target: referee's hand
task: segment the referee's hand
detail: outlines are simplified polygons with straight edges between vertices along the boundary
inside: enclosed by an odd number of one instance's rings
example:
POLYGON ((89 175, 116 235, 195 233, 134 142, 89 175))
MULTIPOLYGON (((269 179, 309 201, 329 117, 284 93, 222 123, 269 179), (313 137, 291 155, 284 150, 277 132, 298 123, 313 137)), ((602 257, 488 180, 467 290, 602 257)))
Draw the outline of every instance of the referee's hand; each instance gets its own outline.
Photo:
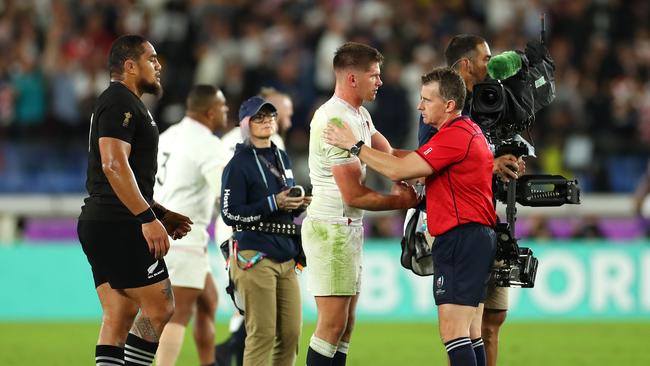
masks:
POLYGON ((170 245, 167 232, 161 222, 157 219, 148 223, 142 224, 142 233, 147 242, 150 251, 156 259, 161 259, 166 255, 169 249, 170 245))

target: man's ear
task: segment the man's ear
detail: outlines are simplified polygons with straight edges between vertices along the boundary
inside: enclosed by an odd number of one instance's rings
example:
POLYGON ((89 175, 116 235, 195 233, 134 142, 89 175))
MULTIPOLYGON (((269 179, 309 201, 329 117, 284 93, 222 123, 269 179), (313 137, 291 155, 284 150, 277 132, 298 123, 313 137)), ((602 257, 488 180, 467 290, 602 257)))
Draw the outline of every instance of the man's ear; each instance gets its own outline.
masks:
POLYGON ((125 73, 130 74, 131 74, 135 73, 137 66, 135 61, 130 59, 127 59, 124 63, 124 69, 125 73))
POLYGON ((356 78, 355 74, 351 72, 352 73, 348 73, 347 78, 347 79, 349 83, 352 87, 356 87, 356 78))
POLYGON ((449 113, 453 112, 456 108, 456 102, 453 100, 448 100, 446 103, 445 108, 445 112, 449 113))

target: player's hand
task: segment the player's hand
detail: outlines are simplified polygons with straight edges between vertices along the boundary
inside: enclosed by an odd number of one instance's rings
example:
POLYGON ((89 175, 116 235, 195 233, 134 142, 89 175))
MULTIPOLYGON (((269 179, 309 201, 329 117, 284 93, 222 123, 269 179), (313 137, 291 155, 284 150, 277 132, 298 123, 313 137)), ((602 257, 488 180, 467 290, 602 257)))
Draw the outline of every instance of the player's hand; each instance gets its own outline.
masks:
POLYGON ((147 242, 150 251, 156 259, 161 259, 168 252, 170 245, 168 236, 164 226, 160 221, 156 219, 148 223, 142 224, 142 232, 144 237, 147 242))
POLYGON ((417 205, 419 201, 415 188, 411 185, 403 181, 395 182, 391 190, 391 194, 394 195, 399 196, 400 209, 411 208, 417 205))
POLYGON ((282 191, 275 195, 275 199, 279 209, 287 212, 291 212, 300 208, 303 203, 304 197, 289 197, 288 195, 289 189, 285 189, 287 190, 282 191))
POLYGON ((191 229, 191 224, 193 224, 190 218, 181 214, 171 211, 167 211, 161 221, 165 228, 169 236, 171 236, 173 240, 179 239, 185 236, 191 229))
POLYGON ((349 126, 346 122, 340 121, 342 122, 329 122, 323 133, 323 138, 325 142, 329 144, 340 148, 346 150, 348 150, 360 140, 355 136, 349 126))
POLYGON ((498 175, 503 182, 508 182, 512 179, 518 179, 519 175, 523 175, 525 171, 525 163, 522 158, 517 159, 514 155, 510 154, 505 154, 494 159, 493 174, 498 175))

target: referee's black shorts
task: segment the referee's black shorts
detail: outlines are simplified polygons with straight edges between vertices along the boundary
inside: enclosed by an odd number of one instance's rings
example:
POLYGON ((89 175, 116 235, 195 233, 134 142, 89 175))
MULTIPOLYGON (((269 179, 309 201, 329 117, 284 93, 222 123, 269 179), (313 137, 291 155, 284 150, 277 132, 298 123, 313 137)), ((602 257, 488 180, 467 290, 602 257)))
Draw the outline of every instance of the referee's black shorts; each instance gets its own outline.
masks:
POLYGON ((436 305, 447 304, 454 304, 472 306, 476 307, 480 303, 485 301, 487 286, 496 249, 496 235, 492 227, 474 223, 468 223, 456 227, 443 234, 436 237, 432 250, 432 255, 434 263, 434 276, 433 291, 436 305))
POLYGON ((113 221, 79 220, 77 230, 80 242, 90 264, 96 288, 107 281, 113 289, 135 288, 153 284, 169 277, 166 265, 163 259, 157 260, 149 250, 147 243, 143 235, 140 222, 135 220, 113 221))

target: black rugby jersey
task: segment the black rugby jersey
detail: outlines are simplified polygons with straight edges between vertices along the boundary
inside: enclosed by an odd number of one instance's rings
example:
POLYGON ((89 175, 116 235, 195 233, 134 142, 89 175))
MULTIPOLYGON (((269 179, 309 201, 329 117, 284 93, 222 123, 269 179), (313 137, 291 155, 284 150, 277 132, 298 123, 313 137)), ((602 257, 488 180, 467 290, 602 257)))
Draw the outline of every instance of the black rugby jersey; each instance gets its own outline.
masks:
POLYGON ((109 183, 102 169, 98 142, 100 137, 112 137, 128 142, 131 146, 131 151, 128 160, 130 166, 133 171, 139 190, 147 202, 152 203, 154 180, 157 168, 157 152, 159 133, 158 128, 152 116, 140 99, 120 82, 113 82, 97 99, 91 119, 89 139, 89 153, 86 186, 89 196, 85 200, 80 219, 95 220, 136 219, 135 217, 118 198, 109 183))

